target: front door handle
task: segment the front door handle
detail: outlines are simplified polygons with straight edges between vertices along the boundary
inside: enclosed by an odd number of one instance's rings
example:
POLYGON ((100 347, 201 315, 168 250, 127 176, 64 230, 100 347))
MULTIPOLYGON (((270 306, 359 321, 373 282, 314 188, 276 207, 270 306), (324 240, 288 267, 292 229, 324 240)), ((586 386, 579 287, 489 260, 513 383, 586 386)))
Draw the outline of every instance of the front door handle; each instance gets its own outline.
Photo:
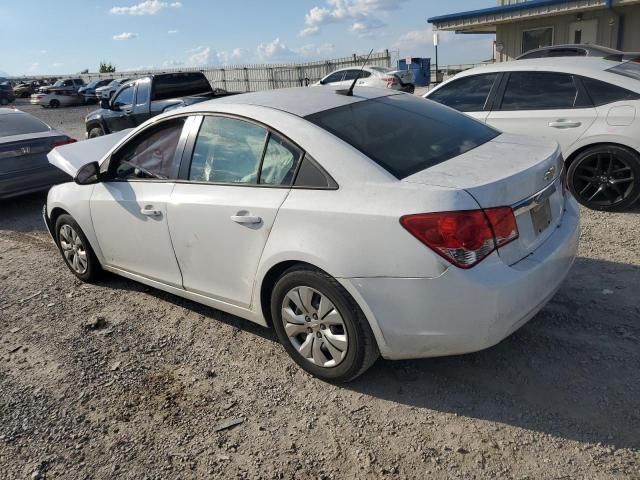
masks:
POLYGON ((146 206, 140 210, 141 214, 147 216, 159 216, 163 213, 161 211, 156 209, 151 205, 146 206))
POLYGON ((252 215, 248 212, 244 211, 240 211, 230 217, 231 220, 239 224, 258 224, 262 221, 261 217, 252 215))
POLYGON ((581 126, 581 122, 569 120, 561 120, 563 119, 555 121, 549 122, 548 126, 551 127, 560 129, 569 128, 576 128, 581 126))

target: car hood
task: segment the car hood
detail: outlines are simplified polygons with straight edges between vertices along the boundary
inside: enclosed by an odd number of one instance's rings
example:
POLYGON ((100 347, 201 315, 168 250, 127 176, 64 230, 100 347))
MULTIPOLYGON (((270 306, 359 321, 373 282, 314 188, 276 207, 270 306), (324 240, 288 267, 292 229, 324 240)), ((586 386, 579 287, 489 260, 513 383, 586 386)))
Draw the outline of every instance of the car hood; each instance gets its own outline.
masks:
POLYGON ((79 169, 83 166, 94 161, 99 161, 121 140, 133 129, 126 129, 113 134, 107 135, 70 144, 55 148, 47 156, 49 163, 55 166, 69 175, 74 177, 79 169))

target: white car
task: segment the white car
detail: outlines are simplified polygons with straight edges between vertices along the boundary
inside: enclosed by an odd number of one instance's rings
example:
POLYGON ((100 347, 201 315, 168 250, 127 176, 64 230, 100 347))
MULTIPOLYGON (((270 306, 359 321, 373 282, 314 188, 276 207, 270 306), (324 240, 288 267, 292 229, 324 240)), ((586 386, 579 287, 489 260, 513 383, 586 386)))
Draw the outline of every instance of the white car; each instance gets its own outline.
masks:
POLYGON ((408 70, 394 70, 390 68, 378 66, 365 66, 364 68, 356 67, 345 68, 334 71, 317 82, 312 86, 328 85, 335 87, 349 88, 355 78, 358 78, 356 85, 361 86, 380 88, 387 88, 413 93, 415 89, 415 77, 412 71, 408 70))
POLYGON ((615 210, 629 208, 640 196, 640 63, 624 62, 592 57, 559 57, 516 61, 479 67, 465 71, 427 93, 425 97, 456 109, 505 132, 551 138, 559 142, 568 171, 568 185, 578 201, 589 208, 601 210, 615 210))
POLYGON ((62 106, 80 105, 84 103, 84 98, 79 94, 67 91, 55 90, 51 90, 46 93, 36 93, 31 95, 30 100, 30 104, 35 105, 40 105, 43 107, 58 108, 62 106))
POLYGON ((58 148, 49 154, 49 161, 74 177, 75 181, 50 189, 44 214, 47 225, 69 268, 79 279, 91 282, 102 269, 274 328, 285 349, 302 368, 323 379, 340 382, 353 379, 369 367, 379 355, 391 359, 428 357, 476 351, 498 343, 535 315, 556 292, 574 261, 579 233, 578 205, 563 187, 562 157, 555 143, 501 133, 451 109, 412 95, 371 88, 356 89, 354 96, 341 95, 328 88, 295 88, 230 96, 171 111, 147 121, 138 128, 58 148))
POLYGON ((118 79, 114 79, 108 84, 104 86, 96 88, 95 95, 98 100, 105 99, 110 99, 113 95, 122 85, 131 80, 132 79, 126 78, 122 78, 118 79))

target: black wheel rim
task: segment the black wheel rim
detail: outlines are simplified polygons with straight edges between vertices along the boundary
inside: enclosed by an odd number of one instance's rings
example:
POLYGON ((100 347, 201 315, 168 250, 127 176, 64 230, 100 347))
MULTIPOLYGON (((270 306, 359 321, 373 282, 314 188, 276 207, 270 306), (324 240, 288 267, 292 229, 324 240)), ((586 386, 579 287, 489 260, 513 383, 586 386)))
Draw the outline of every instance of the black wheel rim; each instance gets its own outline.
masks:
POLYGON ((573 177, 574 194, 585 204, 598 207, 612 207, 625 201, 632 192, 636 181, 631 164, 633 160, 624 152, 602 152, 591 154, 583 159, 575 170, 573 177))

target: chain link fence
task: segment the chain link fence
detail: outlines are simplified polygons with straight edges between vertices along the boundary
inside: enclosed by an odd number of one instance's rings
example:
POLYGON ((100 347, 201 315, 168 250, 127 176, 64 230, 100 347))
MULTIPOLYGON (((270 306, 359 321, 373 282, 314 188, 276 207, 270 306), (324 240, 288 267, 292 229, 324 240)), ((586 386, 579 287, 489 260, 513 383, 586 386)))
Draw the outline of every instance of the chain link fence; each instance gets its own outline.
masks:
MULTIPOLYGON (((112 73, 96 73, 61 75, 51 76, 43 75, 36 77, 26 77, 22 80, 58 78, 81 78, 86 82, 103 78, 134 78, 151 74, 196 71, 203 72, 214 88, 221 88, 229 91, 242 92, 266 90, 289 87, 305 86, 319 80, 336 69, 361 66, 369 54, 361 55, 354 54, 347 57, 303 63, 273 64, 230 65, 222 67, 195 67, 123 71, 112 73)), ((398 51, 385 51, 372 53, 367 64, 396 68, 398 57, 398 51)))

